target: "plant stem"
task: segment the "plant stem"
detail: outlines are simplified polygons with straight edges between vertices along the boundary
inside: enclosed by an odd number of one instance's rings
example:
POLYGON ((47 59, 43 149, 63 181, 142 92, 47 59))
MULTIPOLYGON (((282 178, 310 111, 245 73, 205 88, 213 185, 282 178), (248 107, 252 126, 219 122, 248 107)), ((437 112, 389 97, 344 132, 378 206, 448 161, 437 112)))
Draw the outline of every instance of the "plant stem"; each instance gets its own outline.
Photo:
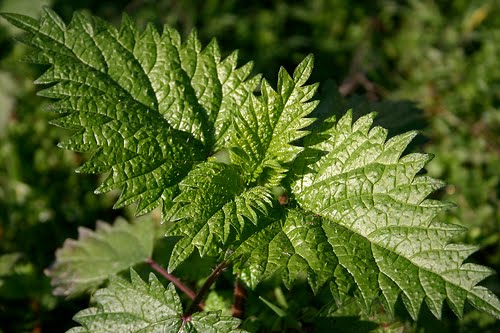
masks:
POLYGON ((212 272, 198 292, 190 305, 183 316, 184 319, 188 318, 201 307, 200 305, 205 295, 213 284, 217 279, 222 272, 226 269, 227 265, 226 261, 222 261, 212 272))
POLYGON ((236 275, 235 284, 233 294, 232 316, 238 318, 243 318, 244 314, 244 305, 246 297, 246 291, 243 284, 239 282, 238 275, 236 275))
POLYGON ((171 282, 179 289, 183 292, 191 299, 194 301, 196 296, 196 293, 184 284, 176 277, 173 275, 169 273, 151 258, 146 259, 146 263, 150 265, 150 267, 171 282))

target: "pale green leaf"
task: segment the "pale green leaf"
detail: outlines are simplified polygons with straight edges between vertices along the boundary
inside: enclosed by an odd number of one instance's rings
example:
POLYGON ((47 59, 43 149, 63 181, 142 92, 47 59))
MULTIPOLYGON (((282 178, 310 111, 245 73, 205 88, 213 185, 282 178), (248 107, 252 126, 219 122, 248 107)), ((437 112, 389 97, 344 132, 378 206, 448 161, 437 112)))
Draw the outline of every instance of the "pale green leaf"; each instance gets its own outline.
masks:
POLYGON ((82 326, 71 329, 67 333, 139 333, 167 332, 188 333, 220 333, 243 332, 237 328, 240 322, 238 319, 221 315, 220 312, 207 312, 197 313, 184 317, 182 305, 173 285, 169 284, 166 288, 160 283, 154 274, 150 274, 148 283, 145 282, 131 269, 131 282, 115 276, 110 277, 110 282, 107 288, 99 290, 92 296, 96 306, 78 312, 73 318, 82 326))
POLYGON ((287 316, 287 315, 286 311, 275 305, 264 298, 260 296, 259 295, 259 299, 263 302, 280 317, 283 318, 287 316))
POLYGON ((153 220, 146 220, 139 223, 131 224, 122 219, 117 219, 113 225, 98 221, 95 231, 80 227, 78 240, 67 239, 62 247, 56 251, 56 261, 50 268, 46 270, 46 274, 51 278, 51 282, 54 287, 53 293, 56 295, 73 296, 96 288, 111 275, 127 269, 139 263, 145 262, 152 255, 155 235, 155 229, 153 220))

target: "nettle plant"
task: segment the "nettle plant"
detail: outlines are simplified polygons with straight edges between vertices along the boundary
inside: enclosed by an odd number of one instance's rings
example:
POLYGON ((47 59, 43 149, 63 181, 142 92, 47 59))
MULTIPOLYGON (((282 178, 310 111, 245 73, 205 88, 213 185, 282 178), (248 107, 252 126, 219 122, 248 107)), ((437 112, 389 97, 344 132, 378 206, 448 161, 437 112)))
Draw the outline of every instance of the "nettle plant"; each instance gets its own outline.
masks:
POLYGON ((313 66, 313 56, 306 57, 291 74, 281 68, 276 89, 258 75, 250 77, 251 63, 238 67, 236 52, 223 59, 215 40, 203 49, 194 32, 183 42, 176 31, 166 26, 161 34, 150 25, 141 33, 126 16, 118 28, 92 16, 77 12, 68 26, 48 8, 39 20, 16 14, 1 15, 28 34, 21 40, 37 50, 28 61, 51 66, 35 82, 50 85, 39 94, 56 100, 51 109, 61 114, 53 123, 76 131, 60 147, 94 154, 77 171, 89 173, 109 173, 96 192, 122 189, 116 207, 137 203, 137 214, 145 214, 161 206, 163 222, 168 222, 166 237, 177 237, 166 270, 151 259, 156 234, 152 223, 118 221, 113 225, 99 223, 96 232, 81 228, 79 240, 68 240, 58 252, 55 264, 48 270, 57 294, 69 296, 90 290, 111 276, 106 287, 93 293, 94 307, 79 312, 74 318, 81 326, 69 332, 238 332, 240 323, 238 308, 231 317, 216 311, 203 311, 203 301, 209 289, 225 269, 231 266, 235 279, 252 289, 269 276, 278 276, 288 288, 298 279, 306 280, 314 294, 329 288, 331 300, 340 308, 345 300, 354 298, 362 310, 369 311, 374 302, 381 302, 388 313, 394 313, 398 299, 415 320, 424 304, 436 318, 441 318, 444 301, 460 318, 466 302, 500 319, 500 300, 489 290, 477 284, 493 273, 490 269, 465 261, 476 247, 450 243, 450 239, 463 231, 463 227, 432 221, 449 204, 426 198, 444 183, 420 173, 430 156, 416 153, 401 156, 416 133, 412 132, 388 138, 388 130, 373 125, 374 113, 353 120, 350 110, 342 117, 319 120, 310 116, 317 106, 316 84, 306 85, 313 66), (197 251, 201 257, 216 257, 218 264, 197 293, 175 278, 175 269, 197 251), (147 283, 131 267, 145 261, 171 282, 166 288, 152 272, 147 283), (184 309, 174 285, 192 300, 184 309), (130 280, 115 274, 130 268, 130 280))

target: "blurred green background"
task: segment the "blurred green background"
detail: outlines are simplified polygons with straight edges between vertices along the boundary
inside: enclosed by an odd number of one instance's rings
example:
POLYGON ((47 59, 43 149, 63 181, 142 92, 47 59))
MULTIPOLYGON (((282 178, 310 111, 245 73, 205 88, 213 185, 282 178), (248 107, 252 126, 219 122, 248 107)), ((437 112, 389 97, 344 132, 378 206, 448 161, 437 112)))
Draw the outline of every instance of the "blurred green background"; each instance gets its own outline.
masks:
MULTIPOLYGON (((203 1, 162 0, 108 1, 86 0, 0 0, 0 11, 37 16, 42 6, 50 6, 68 22, 74 11, 83 9, 117 24, 125 12, 142 27, 151 22, 158 27, 168 24, 176 28, 185 36, 195 27, 204 44, 216 37, 225 55, 238 48, 242 64, 253 59, 255 73, 261 73, 274 83, 280 66, 291 69, 310 52, 315 54, 315 68, 311 82, 322 82, 322 93, 325 99, 321 112, 344 112, 345 108, 366 105, 380 113, 380 123, 395 133, 416 128, 423 134, 410 149, 432 153, 435 157, 426 168, 430 175, 443 179, 450 184, 434 196, 456 203, 457 207, 442 215, 440 219, 466 226, 469 231, 456 241, 477 244, 481 249, 470 259, 500 271, 500 2, 494 0, 350 1, 346 0, 264 1, 207 0, 203 1)), ((54 116, 43 109, 48 101, 36 96, 37 89, 32 82, 44 69, 19 61, 29 50, 13 39, 19 36, 18 30, 1 20, 0 25, 0 332, 63 332, 73 325, 71 316, 88 305, 88 298, 66 300, 52 296, 49 281, 42 272, 54 261, 54 251, 69 237, 76 238, 78 226, 94 227, 96 219, 111 221, 118 215, 132 218, 129 211, 111 210, 117 193, 100 196, 93 195, 99 176, 77 175, 73 171, 86 156, 56 148, 57 142, 69 133, 47 124, 54 116)), ((489 317, 470 310, 460 322, 447 315, 440 323, 424 313, 416 324, 409 324, 406 317, 388 319, 391 323, 383 332, 500 332, 500 323, 489 317)), ((498 294, 500 290, 498 278, 494 277, 484 282, 498 294)), ((358 330, 363 332, 371 330, 369 325, 358 330)))

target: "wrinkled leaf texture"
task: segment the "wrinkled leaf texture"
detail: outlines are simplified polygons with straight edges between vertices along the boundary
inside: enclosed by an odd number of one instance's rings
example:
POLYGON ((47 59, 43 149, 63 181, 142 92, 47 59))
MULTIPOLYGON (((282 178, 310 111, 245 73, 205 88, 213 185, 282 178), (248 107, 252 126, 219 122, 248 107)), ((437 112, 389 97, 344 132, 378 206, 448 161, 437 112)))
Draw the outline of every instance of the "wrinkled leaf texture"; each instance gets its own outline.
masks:
POLYGON ((249 79, 251 64, 237 68, 235 52, 222 61, 215 41, 203 49, 193 32, 183 44, 177 32, 167 26, 161 34, 149 26, 140 34, 127 17, 115 28, 96 18, 77 13, 67 27, 52 11, 46 9, 40 21, 16 14, 2 14, 11 22, 29 33, 24 41, 40 51, 29 60, 52 65, 36 82, 51 85, 40 94, 57 99, 53 109, 64 114, 55 123, 78 131, 60 146, 95 153, 79 170, 86 172, 111 172, 97 192, 103 192, 119 186, 122 190, 117 207, 138 201, 138 213, 145 213, 162 203, 165 219, 177 221, 170 233, 182 237, 173 252, 169 266, 172 271, 196 248, 202 254, 217 254, 234 263, 242 279, 252 287, 269 275, 279 270, 288 287, 304 271, 314 292, 328 284, 337 302, 353 294, 365 309, 380 295, 391 313, 399 296, 412 316, 416 318, 424 302, 439 319, 444 301, 461 317, 466 299, 474 306, 500 318, 500 302, 492 292, 476 284, 492 273, 489 269, 463 261, 476 249, 470 246, 449 243, 451 238, 462 231, 461 227, 431 221, 447 204, 426 198, 443 183, 419 173, 430 157, 423 154, 401 155, 416 133, 410 132, 387 139, 387 130, 372 126, 373 113, 353 122, 350 112, 337 121, 331 116, 308 136, 307 128, 314 120, 308 117, 318 103, 311 100, 318 86, 304 85, 312 71, 312 56, 307 57, 291 75, 280 69, 276 91, 258 76, 249 79), (271 195, 275 186, 285 186, 290 191, 289 206, 278 205, 271 195), (304 138, 304 148, 295 143, 304 138), (260 95, 252 93, 260 84, 260 95))
POLYGON ((183 44, 177 31, 166 27, 161 35, 150 25, 140 34, 127 17, 123 19, 121 26, 116 28, 98 18, 76 13, 67 27, 54 12, 46 7, 39 21, 17 14, 3 14, 9 21, 28 32, 23 41, 39 50, 27 60, 37 63, 50 64, 49 68, 35 83, 52 85, 39 93, 58 100, 51 108, 64 115, 53 124, 78 130, 73 136, 59 146, 78 151, 93 151, 94 155, 80 168, 80 172, 110 172, 106 179, 95 192, 100 193, 121 187, 122 193, 115 207, 121 207, 137 201, 139 214, 146 213, 161 204, 169 204, 177 192, 177 184, 195 164, 206 159, 208 153, 216 150, 223 145, 231 123, 231 113, 258 84, 259 77, 246 80, 251 70, 251 63, 236 69, 237 56, 235 52, 221 61, 219 49, 215 40, 203 50, 194 31, 183 44))
POLYGON ((166 288, 160 283, 154 274, 150 274, 148 284, 134 271, 130 270, 131 282, 116 276, 111 277, 108 287, 97 291, 93 296, 96 306, 79 312, 73 317, 81 326, 70 329, 67 333, 108 333, 112 332, 129 333, 167 332, 188 333, 228 333, 245 332, 238 329, 239 319, 221 315, 220 311, 203 312, 194 314, 184 320, 182 305, 173 285, 169 284, 166 288))
POLYGON ((365 115, 352 124, 352 113, 348 113, 321 135, 328 135, 328 139, 309 147, 324 154, 311 163, 299 158, 296 165, 297 171, 301 175, 294 184, 293 191, 300 208, 289 209, 279 222, 267 226, 244 241, 232 256, 246 257, 246 262, 241 266, 243 279, 253 286, 264 277, 281 270, 285 284, 290 285, 299 274, 306 272, 309 283, 315 292, 328 281, 333 295, 340 302, 353 293, 366 311, 381 293, 386 306, 392 313, 397 300, 400 296, 411 316, 416 320, 423 301, 436 317, 440 318, 444 300, 458 316, 462 315, 466 299, 476 307, 496 317, 500 317, 500 302, 492 292, 477 284, 493 273, 489 268, 463 261, 477 249, 470 245, 449 244, 450 238, 463 231, 463 227, 431 221, 440 212, 450 204, 425 198, 431 193, 442 186, 442 182, 418 173, 430 158, 424 154, 410 154, 400 158, 403 152, 416 133, 410 132, 386 140, 387 130, 372 126, 374 114, 365 115))

